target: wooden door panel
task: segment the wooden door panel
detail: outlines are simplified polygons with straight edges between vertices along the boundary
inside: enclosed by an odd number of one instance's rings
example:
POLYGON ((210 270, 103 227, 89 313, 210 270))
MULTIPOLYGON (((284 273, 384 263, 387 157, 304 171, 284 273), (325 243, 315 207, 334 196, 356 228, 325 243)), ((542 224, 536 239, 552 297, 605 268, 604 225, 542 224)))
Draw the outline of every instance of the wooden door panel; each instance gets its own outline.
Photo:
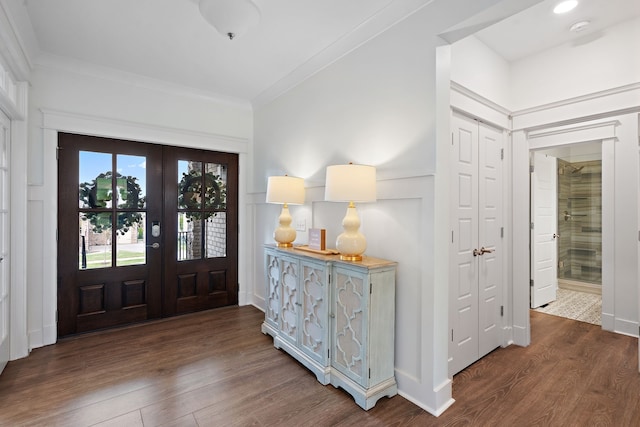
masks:
MULTIPOLYGON (((93 271, 91 275, 83 280, 82 284, 78 285, 76 332, 82 332, 136 322, 149 319, 150 305, 158 306, 160 301, 149 301, 149 297, 147 273, 144 268, 137 268, 123 273, 119 272, 105 280, 105 273, 93 271)), ((152 296, 159 297, 159 292, 152 292, 152 296)))
POLYGON ((234 154, 213 152, 175 147, 164 147, 164 220, 165 296, 163 302, 163 314, 171 315, 237 304, 237 199, 238 157, 234 154))
POLYGON ((162 198, 161 179, 162 151, 160 146, 98 137, 59 133, 58 264, 58 335, 62 336, 160 317, 162 292, 161 251, 150 246, 155 243, 159 247, 160 239, 146 232, 152 224, 161 220, 162 198), (121 175, 119 171, 128 166, 120 163, 133 159, 141 163, 135 167, 143 176, 121 175), (94 155, 102 159, 110 159, 106 168, 95 163, 94 155), (91 253, 91 240, 95 248, 102 247, 103 255, 91 253), (91 173, 88 179, 83 173, 91 173), (122 240, 125 234, 129 240, 122 240))

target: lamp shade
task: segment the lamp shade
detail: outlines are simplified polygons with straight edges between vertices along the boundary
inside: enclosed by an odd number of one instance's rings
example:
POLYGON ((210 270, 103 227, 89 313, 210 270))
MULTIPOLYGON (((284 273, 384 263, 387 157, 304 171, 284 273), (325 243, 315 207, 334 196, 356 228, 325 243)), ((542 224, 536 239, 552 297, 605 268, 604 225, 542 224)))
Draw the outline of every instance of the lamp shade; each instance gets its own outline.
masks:
POLYGON ((219 33, 231 39, 243 34, 250 28, 254 26, 259 22, 260 16, 259 8, 250 0, 200 0, 199 5, 200 12, 207 22, 213 26, 219 33))
POLYGON ((326 170, 325 200, 337 202, 372 202, 376 200, 376 170, 374 166, 349 164, 347 165, 338 165, 328 166, 326 170))
POLYGON ((301 178, 288 176, 272 176, 268 178, 266 198, 267 203, 300 205, 304 203, 305 197, 304 180, 301 178))

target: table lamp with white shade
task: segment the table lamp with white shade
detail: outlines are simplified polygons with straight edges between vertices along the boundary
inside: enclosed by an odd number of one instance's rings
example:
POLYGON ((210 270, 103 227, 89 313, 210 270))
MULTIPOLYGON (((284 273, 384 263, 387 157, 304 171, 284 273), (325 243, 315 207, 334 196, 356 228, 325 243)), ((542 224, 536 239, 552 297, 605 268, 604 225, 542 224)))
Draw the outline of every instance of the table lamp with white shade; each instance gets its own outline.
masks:
POLYGON ((345 165, 335 165, 327 167, 326 173, 325 200, 336 202, 349 202, 346 215, 342 222, 344 232, 337 237, 336 246, 342 260, 355 261, 360 261, 366 249, 366 238, 359 230, 360 222, 354 202, 372 202, 376 200, 376 169, 372 166, 351 164, 345 165))
POLYGON ((284 175, 286 176, 272 176, 268 178, 266 201, 268 203, 283 204, 281 213, 279 217, 279 225, 274 232, 274 237, 278 247, 293 247, 293 242, 296 238, 296 230, 291 226, 292 218, 289 212, 288 205, 299 205, 304 203, 305 197, 304 180, 301 178, 284 175))

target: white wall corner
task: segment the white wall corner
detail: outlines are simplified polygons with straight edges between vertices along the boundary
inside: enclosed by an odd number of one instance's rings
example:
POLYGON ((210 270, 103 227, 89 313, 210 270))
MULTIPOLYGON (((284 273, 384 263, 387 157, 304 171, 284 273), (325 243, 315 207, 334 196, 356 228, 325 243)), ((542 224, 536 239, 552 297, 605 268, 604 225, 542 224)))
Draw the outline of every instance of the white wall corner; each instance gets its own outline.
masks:
POLYGON ((501 346, 503 347, 507 347, 510 345, 515 344, 513 336, 513 328, 510 326, 503 326, 501 330, 502 338, 502 342, 501 346))
POLYGON ((601 316, 601 325, 603 330, 610 331, 612 332, 615 331, 615 316, 611 313, 607 313, 603 312, 601 316))
POLYGON ((423 403, 422 401, 407 393, 399 390, 398 393, 399 395, 436 417, 438 417, 446 411, 449 407, 455 403, 455 399, 451 398, 451 391, 450 387, 444 387, 441 392, 434 391, 435 394, 440 396, 440 398, 436 397, 435 400, 438 401, 443 401, 443 403, 436 407, 432 407, 423 403))
POLYGON ((522 326, 514 325, 513 330, 513 344, 519 345, 524 347, 529 345, 531 341, 530 334, 530 328, 522 326))

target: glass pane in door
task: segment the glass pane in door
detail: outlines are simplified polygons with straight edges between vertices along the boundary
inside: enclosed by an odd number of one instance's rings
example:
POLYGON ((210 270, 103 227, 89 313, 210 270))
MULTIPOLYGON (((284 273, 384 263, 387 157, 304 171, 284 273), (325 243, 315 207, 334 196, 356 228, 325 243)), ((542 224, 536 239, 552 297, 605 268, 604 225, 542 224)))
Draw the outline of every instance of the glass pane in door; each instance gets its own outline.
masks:
POLYGON ((108 153, 103 153, 84 151, 79 151, 79 208, 110 208, 112 197, 112 184, 111 180, 112 172, 112 155, 108 153))
POLYGON ((146 206, 146 157, 129 155, 118 154, 116 158, 116 177, 117 205, 118 209, 144 209, 146 206))
POLYGON ((116 266, 138 265, 146 263, 146 235, 145 231, 146 217, 146 212, 120 212, 118 215, 118 230, 116 234, 116 266))
POLYGON ((201 209, 202 191, 202 162, 193 161, 179 160, 178 163, 178 209, 201 209))
POLYGON ((209 215, 205 222, 205 250, 207 258, 211 258, 226 257, 226 252, 227 241, 226 238, 227 227, 226 220, 226 212, 217 212, 214 214, 207 214, 209 215))
POLYGON ((209 163, 205 163, 205 209, 204 216, 205 254, 207 258, 218 258, 226 256, 227 236, 226 209, 227 187, 227 168, 225 164, 209 163))
POLYGON ((226 207, 226 181, 227 179, 226 166, 224 165, 212 163, 205 163, 205 209, 224 210, 226 207))
POLYGON ((227 166, 219 163, 178 160, 178 216, 177 261, 184 261, 205 258, 221 258, 226 256, 227 238, 227 220, 226 216, 227 194, 227 166))
POLYGON ((177 232, 178 236, 177 241, 177 260, 182 261, 198 259, 201 259, 202 233, 201 216, 200 212, 178 212, 178 228, 177 232))
POLYGON ((112 262, 111 236, 112 218, 111 213, 104 213, 84 212, 79 214, 79 269, 90 269, 112 267, 112 262))

